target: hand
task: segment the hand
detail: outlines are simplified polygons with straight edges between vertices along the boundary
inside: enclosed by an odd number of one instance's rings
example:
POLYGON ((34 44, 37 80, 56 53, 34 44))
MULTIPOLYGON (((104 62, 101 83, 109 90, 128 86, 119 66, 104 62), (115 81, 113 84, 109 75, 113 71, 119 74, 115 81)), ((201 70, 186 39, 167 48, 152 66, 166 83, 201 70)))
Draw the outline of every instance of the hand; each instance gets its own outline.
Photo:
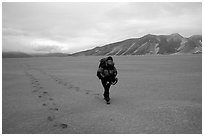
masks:
POLYGON ((112 83, 108 82, 105 84, 108 85, 112 83))

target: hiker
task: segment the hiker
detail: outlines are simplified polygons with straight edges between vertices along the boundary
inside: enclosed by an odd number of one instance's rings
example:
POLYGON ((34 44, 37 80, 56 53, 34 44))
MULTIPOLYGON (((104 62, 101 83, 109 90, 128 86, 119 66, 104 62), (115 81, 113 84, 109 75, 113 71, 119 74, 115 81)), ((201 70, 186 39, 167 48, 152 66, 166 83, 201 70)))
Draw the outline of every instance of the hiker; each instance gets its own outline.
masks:
POLYGON ((100 62, 99 67, 97 71, 97 76, 101 81, 102 84, 104 88, 104 95, 103 93, 104 98, 107 102, 107 104, 110 100, 109 94, 109 90, 111 85, 115 85, 117 83, 118 79, 116 78, 117 74, 117 71, 114 65, 113 59, 110 55, 109 57, 101 59, 100 62))

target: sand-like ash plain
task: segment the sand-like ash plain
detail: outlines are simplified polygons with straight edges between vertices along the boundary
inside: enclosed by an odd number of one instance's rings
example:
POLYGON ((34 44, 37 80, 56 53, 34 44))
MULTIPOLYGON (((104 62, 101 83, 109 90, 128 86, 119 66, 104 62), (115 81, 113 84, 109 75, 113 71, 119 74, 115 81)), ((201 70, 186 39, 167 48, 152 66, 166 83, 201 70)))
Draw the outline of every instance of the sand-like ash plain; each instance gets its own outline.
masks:
POLYGON ((44 133, 52 134, 63 133, 104 134, 113 133, 117 134, 130 133, 137 134, 162 133, 167 134, 178 133, 202 133, 202 55, 166 55, 162 56, 113 56, 118 72, 119 81, 116 85, 111 87, 111 104, 107 106, 102 96, 103 92, 102 85, 96 76, 96 72, 101 56, 73 57, 52 57, 20 58, 11 58, 2 60, 2 132, 5 134, 9 133, 14 134, 25 133, 29 134, 44 133))

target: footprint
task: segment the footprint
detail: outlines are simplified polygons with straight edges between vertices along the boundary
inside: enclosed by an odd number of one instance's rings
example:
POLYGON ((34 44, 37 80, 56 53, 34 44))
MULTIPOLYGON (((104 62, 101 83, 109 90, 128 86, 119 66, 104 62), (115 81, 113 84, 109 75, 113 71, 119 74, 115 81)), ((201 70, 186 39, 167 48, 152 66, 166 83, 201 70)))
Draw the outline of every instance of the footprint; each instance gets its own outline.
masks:
POLYGON ((43 87, 39 86, 41 87, 38 86, 39 91, 41 89, 43 89, 43 87))
POLYGON ((39 86, 37 85, 33 85, 34 88, 37 88, 39 86))
POLYGON ((61 84, 64 82, 60 81, 57 83, 61 84))
POLYGON ((99 96, 101 94, 99 93, 95 93, 91 95, 99 96))
POLYGON ((35 93, 39 91, 38 90, 34 90, 31 92, 35 93))
POLYGON ((49 121, 53 121, 55 118, 54 114, 53 116, 48 116, 47 119, 49 121))
POLYGON ((58 111, 60 110, 57 108, 49 108, 49 110, 58 111))
POLYGON ((63 123, 59 125, 62 129, 63 127, 63 129, 68 127, 68 125, 63 123))
POLYGON ((39 86, 41 84, 39 83, 34 83, 33 85, 39 86))
POLYGON ((80 87, 74 87, 74 86, 71 88, 78 92, 79 90, 80 92, 80 87))
POLYGON ((45 103, 41 104, 44 106, 47 106, 47 104, 45 103))
POLYGON ((83 90, 87 93, 84 94, 89 94, 94 91, 91 90, 83 90))
POLYGON ((53 98, 49 98, 50 102, 51 101, 55 100, 53 98))
POLYGON ((74 86, 71 84, 69 84, 68 89, 72 89, 74 86))
POLYGON ((91 90, 86 90, 86 89, 83 91, 88 92, 94 92, 91 90))
POLYGON ((41 84, 34 82, 32 82, 32 85, 35 86, 39 86, 41 84))
POLYGON ((56 103, 52 103, 53 107, 54 106, 58 105, 56 103))
POLYGON ((68 127, 69 126, 65 123, 61 123, 53 125, 54 127, 58 127, 63 128, 63 129, 68 127))
POLYGON ((97 99, 102 100, 104 100, 101 96, 97 95, 93 96, 97 99))

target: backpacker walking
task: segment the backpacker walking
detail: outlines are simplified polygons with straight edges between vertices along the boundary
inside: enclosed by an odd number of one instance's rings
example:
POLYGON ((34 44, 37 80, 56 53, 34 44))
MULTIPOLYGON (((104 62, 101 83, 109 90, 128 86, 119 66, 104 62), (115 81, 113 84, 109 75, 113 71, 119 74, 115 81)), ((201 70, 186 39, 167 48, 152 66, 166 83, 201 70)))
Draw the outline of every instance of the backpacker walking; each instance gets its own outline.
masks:
POLYGON ((101 59, 100 62, 97 72, 97 76, 101 81, 102 84, 104 88, 104 94, 103 94, 105 101, 106 99, 107 104, 110 104, 110 100, 109 91, 111 85, 115 85, 118 81, 118 78, 116 78, 117 74, 117 71, 114 65, 113 59, 110 55, 109 57, 101 59))

